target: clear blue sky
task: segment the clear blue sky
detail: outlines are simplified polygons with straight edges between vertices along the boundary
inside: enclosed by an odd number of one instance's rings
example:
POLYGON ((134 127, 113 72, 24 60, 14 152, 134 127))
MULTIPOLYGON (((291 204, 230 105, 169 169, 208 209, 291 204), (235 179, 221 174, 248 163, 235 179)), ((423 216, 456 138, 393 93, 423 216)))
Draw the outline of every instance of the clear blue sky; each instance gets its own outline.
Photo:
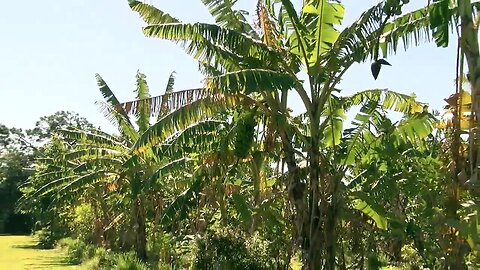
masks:
MULTIPOLYGON (((134 80, 137 69, 146 74, 153 95, 161 94, 171 70, 177 72, 176 89, 200 87, 202 78, 198 72, 196 63, 176 45, 167 41, 145 38, 141 31, 142 22, 136 13, 130 10, 126 0, 106 0, 96 1, 78 0, 60 1, 60 0, 31 1, 3 1, 0 10, 0 122, 10 127, 31 128, 39 117, 61 110, 73 110, 85 117, 96 125, 100 125, 107 130, 113 130, 93 102, 102 99, 94 78, 95 73, 100 73, 120 99, 124 101, 133 99, 134 80)), ((373 80, 369 65, 356 65, 347 73, 341 86, 347 94, 357 90, 376 88, 388 88, 405 93, 416 93, 419 100, 430 103, 433 108, 440 109, 443 105, 443 99, 454 91, 455 61, 455 46, 440 50, 433 45, 418 47, 387 58, 393 66, 384 68, 378 80, 373 80)), ((197 0, 151 1, 163 9, 186 21, 199 21, 212 22, 206 9, 197 0)), ((378 1, 372 0, 346 0, 346 23, 352 22, 362 11, 378 1)), ((242 8, 254 7, 255 0, 240 0, 242 8)))

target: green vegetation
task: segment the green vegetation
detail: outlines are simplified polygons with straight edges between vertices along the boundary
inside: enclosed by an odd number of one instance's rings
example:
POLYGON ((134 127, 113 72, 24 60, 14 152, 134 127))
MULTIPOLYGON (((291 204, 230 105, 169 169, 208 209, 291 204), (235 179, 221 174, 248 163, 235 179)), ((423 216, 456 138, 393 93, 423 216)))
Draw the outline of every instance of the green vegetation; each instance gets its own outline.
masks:
POLYGON ((0 192, 14 194, 4 198, 7 211, 0 218, 0 228, 8 228, 9 223, 21 223, 35 231, 41 247, 50 248, 57 244, 65 251, 65 262, 82 265, 90 269, 322 269, 475 269, 480 267, 479 247, 478 182, 480 115, 478 99, 480 58, 476 24, 479 4, 464 0, 435 0, 418 10, 404 13, 409 0, 385 0, 368 9, 351 25, 342 25, 344 9, 340 1, 310 0, 297 7, 289 0, 258 0, 254 25, 249 23, 244 12, 235 9, 234 1, 203 0, 216 23, 185 23, 156 7, 137 1, 129 1, 130 7, 148 24, 142 29, 146 36, 177 42, 197 61, 206 83, 198 89, 174 90, 175 77, 172 73, 163 92, 152 97, 145 74, 137 72, 133 101, 120 101, 99 74, 96 79, 104 101, 98 103, 104 115, 119 130, 114 134, 102 132, 74 113, 62 112, 42 119, 33 130, 25 131, 1 126, 1 181, 0 192), (457 83, 445 109, 453 118, 444 120, 414 97, 388 89, 358 89, 353 95, 344 95, 337 86, 354 63, 371 62, 373 79, 381 75, 381 66, 389 64, 385 59, 399 49, 432 41, 441 47, 449 44, 452 25, 458 25, 457 83), (293 112, 288 104, 293 94, 300 96, 303 107, 302 112, 293 112), (391 112, 401 113, 400 119, 393 119, 391 112), (471 90, 461 83, 466 76, 471 90), (23 219, 15 222, 14 215, 22 215, 23 219), (347 115, 355 116, 347 123, 347 115))

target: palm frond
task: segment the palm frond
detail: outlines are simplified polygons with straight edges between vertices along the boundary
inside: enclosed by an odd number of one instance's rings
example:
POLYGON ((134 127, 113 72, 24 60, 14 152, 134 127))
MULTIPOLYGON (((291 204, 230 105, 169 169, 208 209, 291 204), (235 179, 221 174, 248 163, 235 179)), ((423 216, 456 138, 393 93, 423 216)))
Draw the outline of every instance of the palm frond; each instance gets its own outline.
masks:
MULTIPOLYGON (((173 71, 170 75, 168 80, 167 83, 164 93, 163 92, 164 95, 173 93, 173 89, 175 82, 175 71, 173 71)), ((157 117, 157 121, 163 116, 169 112, 167 100, 162 98, 160 106, 160 110, 157 117)), ((150 105, 150 107, 152 115, 156 114, 152 110, 151 105, 150 105)), ((156 104, 155 103, 155 102, 150 101, 150 104, 156 104)))
POLYGON ((375 224, 379 229, 386 230, 388 229, 388 218, 385 209, 379 205, 373 202, 371 198, 365 193, 361 192, 354 192, 351 196, 353 208, 361 212, 366 215, 373 220, 375 224))
POLYGON ((150 114, 155 115, 161 115, 178 109, 188 104, 206 97, 208 93, 202 88, 195 89, 190 89, 168 93, 146 99, 129 101, 119 104, 122 109, 129 114, 136 114, 139 109, 147 103, 150 108, 150 114))
POLYGON ((147 24, 175 23, 180 22, 179 20, 153 6, 139 1, 133 0, 129 0, 129 4, 131 9, 137 12, 141 17, 147 24))
MULTIPOLYGON (((119 101, 106 83, 102 77, 98 74, 95 75, 99 89, 107 104, 111 105, 113 107, 117 106, 121 103, 119 101)), ((120 110, 118 112, 129 122, 128 116, 127 115, 124 111, 120 110)))
POLYGON ((103 156, 99 157, 92 157, 81 163, 76 167, 71 170, 75 173, 78 174, 101 167, 106 168, 121 168, 124 163, 124 160, 113 157, 106 156, 103 156))
POLYGON ((205 120, 193 124, 183 130, 167 141, 168 145, 164 152, 170 156, 174 156, 176 152, 181 154, 181 151, 179 149, 189 148, 189 152, 202 153, 209 150, 213 150, 212 146, 213 147, 218 146, 219 141, 217 140, 219 135, 219 129, 222 127, 227 125, 227 123, 223 121, 213 120, 205 120))
POLYGON ((248 94, 256 92, 268 91, 285 90, 293 89, 302 85, 297 78, 287 73, 260 69, 247 69, 236 72, 227 73, 220 76, 207 78, 206 83, 206 88, 214 92, 227 93, 239 93, 248 94))
POLYGON ((223 27, 232 29, 236 29, 254 36, 256 34, 252 27, 247 21, 242 11, 236 10, 233 8, 237 1, 235 0, 201 0, 207 7, 210 13, 214 18, 217 24, 223 27))
POLYGON ((157 185, 158 181, 169 174, 174 173, 178 173, 184 171, 185 171, 185 165, 192 159, 184 158, 179 158, 181 159, 174 160, 164 165, 158 169, 152 174, 150 176, 146 182, 145 187, 147 189, 151 188, 153 186, 157 185))
MULTIPOLYGON (((451 30, 450 26, 455 25, 456 6, 450 6, 445 2, 451 2, 446 0, 432 2, 429 6, 410 12, 398 17, 384 25, 383 9, 385 2, 383 1, 363 13, 357 21, 342 31, 336 43, 330 53, 329 60, 330 64, 342 65, 346 68, 354 62, 360 62, 365 61, 368 57, 377 58, 379 48, 385 57, 396 52, 401 43, 405 49, 411 46, 417 46, 421 44, 435 40, 439 46, 444 46, 448 45, 449 35, 451 30)), ((479 2, 474 2, 473 4, 478 11, 479 2)))
POLYGON ((393 132, 394 137, 397 141, 397 144, 402 143, 408 142, 418 144, 425 138, 432 133, 436 126, 437 120, 434 116, 427 112, 422 112, 406 118, 401 120, 398 124, 393 132))
POLYGON ((307 46, 305 34, 308 32, 304 24, 302 24, 293 4, 290 0, 281 0, 282 6, 280 11, 282 21, 287 22, 287 25, 291 27, 292 33, 286 37, 289 39, 290 47, 290 51, 294 54, 298 55, 303 61, 307 66, 309 62, 309 57, 307 54, 307 46))
MULTIPOLYGON (((386 25, 380 39, 380 49, 382 49, 384 56, 395 53, 398 49, 398 45, 402 44, 405 49, 409 48, 411 46, 416 46, 431 41, 431 37, 430 22, 428 14, 429 12, 427 8, 424 8, 408 13, 394 20, 386 25)), ((439 3, 432 3, 429 9, 434 9, 439 3)))
POLYGON ((164 94, 168 94, 172 93, 174 89, 173 89, 175 82, 175 76, 176 72, 175 71, 171 72, 171 73, 167 82, 166 88, 164 92, 164 94))
POLYGON ((257 5, 257 11, 258 27, 260 28, 263 42, 269 46, 274 47, 278 47, 279 43, 279 33, 277 29, 277 25, 275 21, 271 18, 269 9, 265 5, 264 0, 258 0, 257 5))
POLYGON ((137 155, 132 155, 123 163, 122 167, 128 169, 132 169, 141 165, 141 160, 139 156, 137 155))
POLYGON ((336 41, 340 33, 335 27, 336 25, 340 25, 343 19, 345 10, 342 4, 333 1, 325 0, 313 0, 315 1, 310 1, 303 7, 301 20, 303 24, 307 26, 308 34, 309 38, 306 40, 309 41, 308 47, 313 49, 309 58, 309 64, 311 67, 320 63, 322 54, 330 50, 332 46, 336 41))
POLYGON ((109 157, 115 157, 123 155, 123 152, 109 148, 93 147, 87 147, 89 148, 71 151, 63 155, 63 159, 73 161, 81 159, 87 159, 93 157, 99 157, 103 156, 104 157, 108 156, 109 157))
POLYGON ((452 26, 456 25, 454 16, 455 14, 454 10, 450 8, 451 0, 437 0, 432 6, 429 11, 430 27, 432 30, 432 35, 438 47, 447 47, 449 43, 449 38, 451 30, 453 29, 452 26))
MULTIPOLYGON (((150 124, 150 111, 151 111, 149 102, 139 102, 136 110, 135 115, 137 119, 136 123, 139 129, 140 134, 149 128, 150 124)), ((135 91, 137 94, 137 100, 148 100, 150 97, 148 84, 147 84, 145 75, 137 71, 136 80, 136 84, 137 86, 135 91)))
POLYGON ((278 26, 279 34, 283 37, 288 39, 295 30, 292 22, 286 10, 283 6, 283 4, 281 0, 265 0, 265 3, 272 17, 274 17, 278 26), (277 14, 277 10, 278 8, 278 12, 277 14))
POLYGON ((423 111, 423 109, 426 104, 416 101, 414 96, 407 95, 386 89, 373 89, 371 90, 366 90, 358 92, 350 96, 341 97, 342 101, 345 105, 347 109, 348 108, 355 105, 359 105, 365 102, 372 100, 378 101, 382 109, 393 110, 398 112, 410 114, 423 111))
POLYGON ((216 76, 220 76, 223 72, 219 68, 215 67, 211 64, 209 62, 203 61, 199 61, 199 65, 198 68, 201 74, 208 77, 216 76))
POLYGON ((112 124, 118 128, 121 134, 130 139, 133 140, 138 136, 136 131, 131 122, 126 111, 119 105, 121 104, 100 75, 96 74, 96 77, 99 88, 106 101, 107 102, 95 102, 100 108, 104 115, 112 124))
POLYGON ((138 137, 138 133, 135 129, 131 123, 125 110, 123 109, 121 104, 115 107, 113 107, 107 103, 103 102, 96 102, 95 104, 99 107, 101 111, 104 115, 106 119, 110 121, 118 130, 123 136, 126 140, 135 141, 138 137), (122 111, 126 114, 121 113, 118 111, 122 111))
POLYGON ((345 108, 340 104, 342 100, 332 95, 326 107, 326 111, 325 128, 323 132, 324 134, 324 138, 325 146, 330 147, 335 146, 340 144, 343 130, 343 124, 346 118, 345 108))
POLYGON ((61 187, 58 191, 59 195, 62 196, 69 194, 80 189, 84 190, 85 188, 89 186, 105 180, 105 178, 118 175, 115 173, 109 172, 106 170, 96 170, 92 172, 82 176, 76 178, 72 181, 61 187))
POLYGON ((32 194, 29 196, 32 198, 36 198, 44 196, 58 190, 60 187, 64 186, 77 177, 78 176, 72 175, 68 176, 67 176, 53 180, 50 181, 46 184, 42 186, 38 189, 32 194))
POLYGON ((213 116, 217 113, 229 108, 233 108, 238 105, 247 103, 251 104, 252 102, 244 96, 240 95, 212 95, 211 96, 195 101, 180 108, 166 115, 156 123, 149 128, 146 132, 142 134, 135 144, 133 148, 136 153, 142 153, 151 147, 159 143, 164 141, 176 133, 186 128, 190 125, 213 116))
POLYGON ((208 65, 215 69, 222 72, 235 71, 240 70, 247 66, 257 67, 263 65, 262 61, 252 57, 237 54, 226 49, 220 46, 216 46, 216 45, 209 42, 201 41, 199 42, 190 42, 190 45, 185 46, 185 50, 188 54, 193 56, 200 63, 204 65, 208 65))
POLYGON ((113 148, 120 147, 125 147, 119 140, 118 138, 103 132, 92 132, 80 130, 66 129, 62 129, 58 130, 62 137, 72 140, 74 140, 77 142, 87 142, 90 144, 109 146, 113 148))
POLYGON ((378 111, 379 105, 379 100, 368 100, 361 108, 352 122, 353 127, 349 128, 344 131, 343 143, 346 150, 345 151, 344 164, 349 165, 354 164, 357 158, 368 151, 372 146, 373 143, 377 140, 377 136, 373 133, 372 127, 379 127, 384 118, 382 114, 378 111))
POLYGON ((164 210, 163 215, 161 219, 161 223, 165 226, 169 225, 175 220, 181 220, 186 218, 189 209, 195 206, 196 202, 195 199, 198 195, 203 187, 204 183, 204 178, 208 172, 208 168, 201 166, 196 170, 191 178, 193 180, 188 188, 176 197, 172 203, 164 210))
POLYGON ((339 68, 335 66, 343 66, 348 67, 353 61, 360 62, 366 59, 374 49, 379 36, 379 31, 381 30, 383 15, 383 9, 384 3, 382 2, 374 6, 362 13, 360 17, 350 26, 345 28, 339 35, 332 48, 329 52, 327 56, 329 66, 335 69, 339 68))
POLYGON ((236 192, 232 194, 232 198, 234 203, 234 205, 241 219, 244 223, 246 228, 250 227, 251 224, 253 220, 252 214, 253 216, 252 210, 251 210, 246 197, 242 194, 238 192, 236 192))
POLYGON ((150 25, 144 28, 144 34, 149 37, 155 37, 176 42, 191 42, 187 47, 189 52, 205 51, 208 44, 210 49, 215 48, 223 48, 223 50, 241 56, 256 59, 263 62, 268 65, 280 63, 283 61, 282 57, 275 51, 271 49, 264 43, 236 30, 223 28, 215 24, 199 23, 190 24, 188 23, 173 23, 171 24, 162 24, 150 25))

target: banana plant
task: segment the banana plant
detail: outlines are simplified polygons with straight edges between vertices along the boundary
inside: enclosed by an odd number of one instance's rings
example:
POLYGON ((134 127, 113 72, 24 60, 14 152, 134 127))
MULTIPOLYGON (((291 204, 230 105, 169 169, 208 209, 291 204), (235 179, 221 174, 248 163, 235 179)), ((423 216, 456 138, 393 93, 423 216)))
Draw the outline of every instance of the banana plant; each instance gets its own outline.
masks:
MULTIPOLYGON (((452 21, 455 21, 454 27, 458 36, 457 63, 457 71, 456 75, 457 81, 456 93, 446 100, 453 116, 452 123, 447 123, 446 139, 451 142, 450 153, 446 154, 451 163, 449 168, 451 177, 448 190, 449 203, 447 205, 447 218, 457 224, 461 222, 460 213, 462 209, 460 201, 466 195, 460 190, 464 183, 471 188, 475 189, 480 178, 478 170, 480 164, 479 147, 478 139, 480 122, 479 123, 480 103, 478 97, 480 93, 479 74, 478 64, 480 59, 478 37, 478 22, 474 18, 478 15, 479 3, 475 1, 465 0, 452 1, 438 0, 439 7, 433 15, 431 25, 438 27, 436 43, 440 46, 448 44, 449 30, 452 21), (468 157, 463 155, 461 131, 468 130, 468 157), (471 96, 462 89, 461 79, 467 73, 466 77, 470 84, 471 96), (465 60, 468 71, 464 72, 465 60)), ((445 267, 460 269, 466 268, 465 257, 464 241, 465 237, 460 232, 459 226, 450 226, 449 233, 451 240, 445 245, 446 255, 445 267)))
POLYGON ((147 102, 151 99, 145 74, 138 72, 136 78, 135 101, 121 103, 100 76, 96 76, 99 88, 106 101, 97 103, 107 119, 118 128, 119 135, 110 135, 101 131, 91 132, 76 130, 59 130, 59 136, 69 148, 53 160, 47 159, 42 162, 47 162, 37 174, 36 178, 43 179, 44 184, 23 198, 23 203, 53 194, 59 202, 66 197, 78 200, 89 196, 91 190, 98 190, 102 196, 118 200, 110 203, 118 204, 125 200, 130 202, 130 213, 123 213, 105 218, 104 229, 111 228, 124 217, 134 225, 126 227, 134 230, 136 251, 139 258, 146 259, 146 215, 148 196, 153 193, 157 195, 166 192, 169 185, 168 179, 183 179, 189 170, 193 170, 196 158, 188 156, 185 147, 194 146, 200 140, 204 141, 198 145, 208 148, 208 139, 215 135, 224 125, 224 121, 210 121, 194 122, 180 133, 175 129, 163 130, 164 139, 140 155, 131 150, 138 142, 142 134, 150 128, 152 122, 166 117, 179 107, 192 102, 196 90, 173 92, 174 77, 172 72, 164 94, 156 98, 154 103, 147 102), (159 116, 152 120, 152 115, 159 116))
MULTIPOLYGON (((168 118, 160 120, 144 133, 133 148, 141 154, 163 139, 160 130, 183 126, 182 121, 214 117, 219 110, 247 102, 256 110, 269 118, 269 122, 282 146, 282 155, 287 166, 288 176, 288 195, 296 213, 297 243, 302 250, 306 267, 310 269, 334 269, 336 262, 337 227, 342 194, 340 183, 350 163, 344 156, 336 154, 344 135, 342 123, 343 115, 350 105, 366 104, 371 99, 388 108, 412 115, 423 107, 411 97, 396 95, 391 91, 366 91, 348 100, 339 95, 337 86, 345 73, 354 63, 372 60, 374 64, 388 63, 384 58, 397 50, 399 43, 419 45, 431 39, 439 39, 440 26, 431 28, 429 13, 434 14, 441 4, 435 2, 424 8, 402 15, 402 9, 409 1, 390 0, 381 2, 367 10, 351 25, 339 30, 345 10, 340 1, 316 0, 304 1, 298 11, 290 0, 261 0, 257 2, 256 19, 259 25, 249 25, 242 13, 234 8, 235 1, 205 1, 204 2, 216 23, 186 23, 155 7, 138 1, 129 1, 131 8, 138 13, 148 25, 142 29, 146 36, 169 40, 179 44, 198 61, 200 70, 207 76, 203 89, 205 96, 184 109, 180 109, 168 118), (304 122, 295 122, 288 107, 288 101, 292 90, 301 98, 304 108, 304 122), (293 143, 295 137, 302 142, 308 168, 308 179, 302 179, 298 160, 302 155, 293 143)), ((408 136, 424 138, 426 132, 418 133, 416 129, 410 129, 408 136)), ((360 120, 373 117, 370 109, 359 116, 360 120)), ((352 147, 346 150, 352 158, 358 150, 352 147)), ((352 142, 360 140, 361 136, 350 134, 352 142)), ((378 75, 376 66, 374 75, 378 75)))
POLYGON ((480 85, 478 64, 480 60, 478 37, 478 23, 474 22, 475 11, 478 11, 478 3, 465 0, 457 0, 458 9, 455 15, 459 18, 460 24, 459 30, 460 28, 459 46, 462 58, 465 56, 468 68, 468 79, 470 83, 472 96, 471 117, 473 125, 470 129, 469 140, 470 140, 469 151, 469 155, 471 171, 471 182, 477 183, 480 178, 478 171, 480 163, 480 155, 478 140, 480 121, 480 101, 478 97, 480 94, 480 85))

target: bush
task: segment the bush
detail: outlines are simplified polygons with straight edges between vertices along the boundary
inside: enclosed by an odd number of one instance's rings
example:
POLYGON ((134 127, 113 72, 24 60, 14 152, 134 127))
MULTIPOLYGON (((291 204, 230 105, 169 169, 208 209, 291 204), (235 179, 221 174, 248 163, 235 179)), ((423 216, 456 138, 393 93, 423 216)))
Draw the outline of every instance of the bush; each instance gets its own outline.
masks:
POLYGON ((64 233, 58 232, 57 232, 49 226, 47 226, 39 230, 34 233, 34 237, 38 240, 38 247, 44 249, 50 249, 54 248, 57 241, 63 237, 64 237, 64 233))
POLYGON ((94 258, 98 258, 100 263, 100 265, 104 266, 109 267, 113 266, 115 262, 115 254, 109 250, 104 249, 106 248, 100 247, 96 249, 95 252, 94 258))
POLYGON ((66 251, 65 262, 72 264, 79 264, 83 261, 87 259, 92 248, 80 240, 79 239, 65 238, 58 241, 58 247, 65 250, 66 251))
POLYGON ((139 260, 140 259, 136 258, 135 254, 130 252, 131 253, 126 253, 120 254, 117 256, 116 265, 115 269, 122 270, 147 270, 149 269, 147 265, 139 260))
POLYGON ((157 265, 157 269, 160 270, 170 270, 174 269, 173 267, 167 264, 163 263, 160 263, 157 265))
POLYGON ((34 234, 34 237, 37 238, 38 242, 38 247, 44 249, 50 249, 54 247, 56 242, 56 240, 53 234, 50 230, 46 229, 42 229, 38 231, 37 230, 34 234))
POLYGON ((240 232, 230 231, 218 233, 211 233, 207 234, 202 238, 197 241, 197 250, 194 264, 196 269, 250 269, 254 270, 259 269, 270 269, 274 266, 269 266, 269 262, 265 260, 266 256, 264 248, 259 241, 255 242, 252 238, 248 238, 240 232))
POLYGON ((74 236, 79 239, 87 243, 93 242, 94 231, 95 227, 94 228, 95 220, 95 213, 92 206, 86 203, 82 203, 74 208, 74 218, 69 222, 69 226, 74 236))
POLYGON ((102 247, 101 247, 94 249, 94 255, 87 260, 82 265, 84 269, 91 270, 110 269, 114 268, 114 267, 116 261, 116 257, 113 252, 109 251, 102 247))
POLYGON ((102 265, 99 257, 93 257, 82 264, 83 268, 87 270, 100 270, 102 269, 102 265))

